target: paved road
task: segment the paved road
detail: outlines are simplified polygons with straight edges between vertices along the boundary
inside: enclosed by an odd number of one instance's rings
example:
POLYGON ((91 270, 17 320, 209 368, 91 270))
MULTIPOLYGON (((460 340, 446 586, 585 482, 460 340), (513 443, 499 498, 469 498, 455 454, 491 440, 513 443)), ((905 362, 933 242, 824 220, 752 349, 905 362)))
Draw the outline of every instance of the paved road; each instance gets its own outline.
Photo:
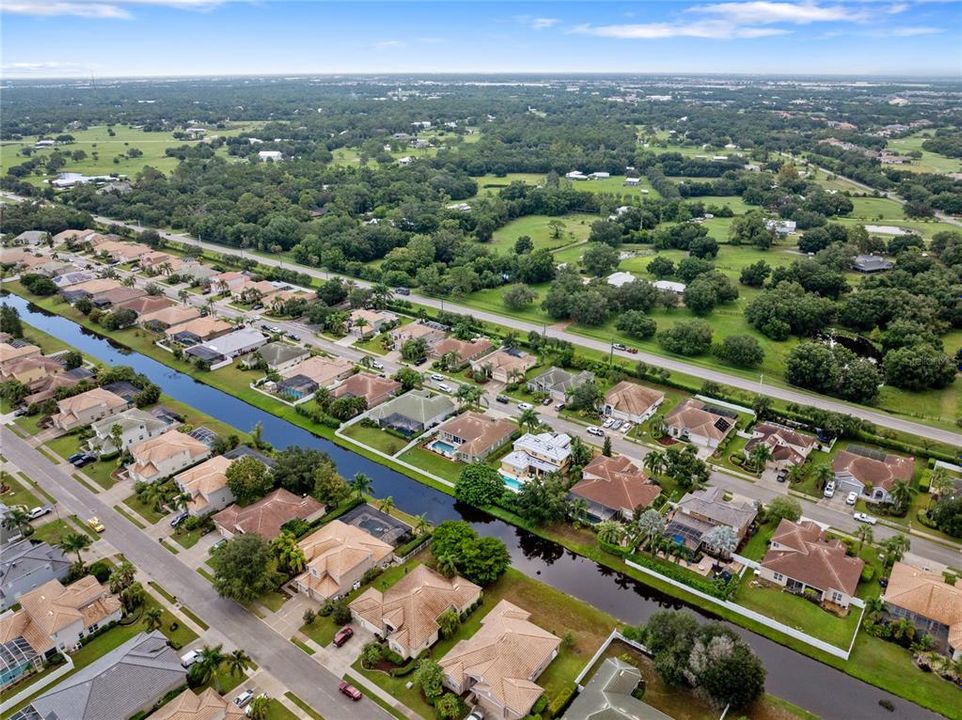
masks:
MULTIPOLYGON (((758 381, 730 374, 718 369, 707 368, 681 360, 643 351, 633 354, 615 350, 614 354, 630 360, 640 360, 653 365, 754 393, 760 393, 779 400, 817 407, 829 411, 851 415, 870 421, 878 426, 962 447, 962 434, 809 392, 765 383, 761 376, 758 381)), ((546 326, 488 312, 412 292, 407 299, 421 305, 472 316, 490 323, 504 325, 525 333, 534 331, 604 353, 612 351, 609 343, 569 332, 562 328, 546 326)), ((326 279, 338 276, 362 286, 370 286, 369 282, 258 254, 249 253, 241 249, 203 241, 186 234, 160 231, 161 235, 170 241, 197 246, 212 252, 233 254, 254 259, 264 265, 278 267, 304 273, 316 278, 326 279)), ((94 216, 97 221, 104 224, 119 224, 140 233, 148 227, 132 222, 123 222, 103 216, 94 216)), ((19 201, 25 199, 9 193, 0 193, 3 197, 19 201)))
POLYGON ((303 652, 237 604, 219 597, 207 581, 194 571, 176 560, 164 549, 79 483, 74 480, 7 427, 0 429, 0 445, 10 461, 39 483, 72 513, 84 518, 97 515, 106 527, 106 536, 112 544, 171 593, 184 599, 193 612, 249 653, 258 665, 279 679, 294 693, 329 720, 356 720, 360 717, 388 720, 392 717, 367 698, 356 705, 338 692, 338 678, 318 664, 307 660, 303 652))
MULTIPOLYGON (((685 361, 642 351, 635 354, 615 350, 613 354, 635 361, 640 360, 659 367, 755 393, 760 393, 783 401, 812 406, 839 413, 849 414, 869 421, 879 426, 962 447, 962 434, 928 425, 856 405, 796 389, 781 387, 729 374, 721 370, 702 367, 685 361)), ((472 316, 486 322, 508 326, 523 333, 533 331, 605 353, 612 351, 609 343, 569 332, 561 328, 541 325, 480 310, 412 292, 406 299, 421 305, 472 316)), ((160 232, 165 238, 175 242, 197 246, 213 252, 233 254, 255 259, 263 265, 274 266, 308 274, 313 277, 323 279, 338 277, 354 282, 360 286, 370 286, 369 282, 332 273, 235 248, 202 241, 182 233, 160 232)), ((135 223, 118 223, 138 232, 148 229, 135 223)), ((110 218, 99 216, 95 220, 106 224, 119 222, 110 218)))

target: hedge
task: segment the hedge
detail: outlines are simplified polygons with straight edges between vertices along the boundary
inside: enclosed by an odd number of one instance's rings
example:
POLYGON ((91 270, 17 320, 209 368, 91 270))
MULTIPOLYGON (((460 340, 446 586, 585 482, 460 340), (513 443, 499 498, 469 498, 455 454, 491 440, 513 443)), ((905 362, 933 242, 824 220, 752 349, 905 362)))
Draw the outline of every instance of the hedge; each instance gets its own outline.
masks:
POLYGON ((662 562, 649 556, 636 554, 627 555, 632 562, 650 569, 666 577, 676 580, 700 591, 723 600, 729 599, 737 586, 737 582, 730 582, 722 586, 714 581, 703 578, 673 563, 662 562))
POLYGON ((417 535, 409 541, 399 546, 395 550, 395 555, 399 558, 404 558, 412 553, 423 544, 427 542, 432 538, 432 531, 426 531, 418 535, 417 535))
POLYGON ((551 700, 546 713, 547 717, 557 717, 561 715, 573 699, 577 691, 576 685, 572 682, 565 685, 551 700))

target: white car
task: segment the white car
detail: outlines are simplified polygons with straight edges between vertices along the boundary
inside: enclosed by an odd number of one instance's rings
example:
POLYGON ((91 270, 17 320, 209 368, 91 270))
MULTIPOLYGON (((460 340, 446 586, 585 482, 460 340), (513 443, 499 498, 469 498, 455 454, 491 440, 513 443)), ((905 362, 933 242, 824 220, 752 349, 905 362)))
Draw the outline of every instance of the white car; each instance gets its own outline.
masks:
POLYGON ((53 511, 50 505, 45 505, 43 506, 38 506, 33 508, 28 512, 28 516, 30 520, 36 519, 45 515, 53 511))
POLYGON ((237 707, 242 708, 246 707, 254 698, 254 693, 251 689, 246 689, 234 698, 233 702, 237 707))
POLYGON ((834 481, 829 481, 825 487, 823 492, 823 496, 827 498, 831 498, 835 495, 836 486, 834 481))
POLYGON ((592 435, 600 437, 604 437, 605 433, 603 429, 596 426, 591 426, 587 428, 587 432, 592 435))
POLYGON ((439 383, 438 385, 438 389, 444 392, 448 392, 449 393, 453 391, 453 388, 449 385, 445 383, 439 383))
POLYGON ((431 375, 431 380, 437 382, 441 382, 445 380, 444 376, 436 373, 431 375))
POLYGON ((621 432, 627 434, 632 428, 634 426, 630 423, 626 423, 620 428, 621 432))
POLYGON ((371 366, 375 369, 379 370, 383 370, 384 369, 384 365, 381 361, 377 360, 373 360, 371 364, 371 366))
POLYGON ((603 421, 602 427, 606 428, 610 428, 613 424, 614 420, 611 418, 607 418, 607 419, 603 421))
POLYGON ((200 654, 197 650, 192 650, 180 657, 181 666, 188 668, 198 661, 200 654))
POLYGON ((854 506, 858 499, 858 493, 852 490, 847 496, 845 501, 847 505, 854 506))
POLYGON ((518 408, 519 410, 524 411, 530 410, 534 407, 532 405, 528 403, 523 402, 518 404, 518 408))
POLYGON ((855 520, 861 522, 873 525, 877 524, 878 520, 876 517, 867 514, 862 512, 855 512, 853 516, 855 520))

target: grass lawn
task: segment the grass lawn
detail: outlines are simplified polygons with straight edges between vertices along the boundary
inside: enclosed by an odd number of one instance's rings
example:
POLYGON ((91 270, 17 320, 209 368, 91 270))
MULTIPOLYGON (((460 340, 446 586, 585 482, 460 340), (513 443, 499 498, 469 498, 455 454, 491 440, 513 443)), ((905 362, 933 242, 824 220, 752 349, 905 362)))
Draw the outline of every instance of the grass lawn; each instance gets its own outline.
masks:
POLYGON ((173 539, 183 548, 188 549, 193 546, 207 533, 200 529, 195 529, 190 531, 182 530, 179 527, 172 535, 173 539))
POLYGON ((3 503, 10 507, 17 505, 23 505, 30 509, 39 505, 43 504, 38 497, 29 490, 20 482, 15 479, 6 472, 0 472, 0 481, 10 487, 9 491, 1 496, 3 503))
POLYGON ((762 613, 775 620, 843 649, 847 648, 858 624, 860 609, 853 607, 845 618, 840 618, 815 604, 801 597, 779 589, 768 587, 752 587, 753 582, 749 578, 741 583, 734 600, 743 606, 762 613))
POLYGON ((39 413, 34 415, 24 415, 15 419, 15 424, 27 432, 29 436, 37 435, 42 430, 39 426, 40 421, 45 417, 39 413))
POLYGON ((532 239, 535 249, 545 248, 554 249, 577 242, 586 240, 590 232, 590 227, 593 222, 600 220, 600 216, 579 213, 561 216, 531 215, 522 217, 512 221, 495 231, 491 240, 485 245, 500 252, 514 252, 514 244, 518 237, 526 235, 532 239), (559 238, 552 237, 552 224, 555 220, 564 224, 559 238))
POLYGON ((760 561, 767 550, 768 543, 777 525, 772 522, 767 522, 760 526, 754 535, 752 536, 741 550, 739 554, 747 558, 760 561))
POLYGON ((45 542, 55 547, 66 535, 78 532, 75 528, 62 519, 57 519, 38 526, 30 539, 45 542))
POLYGON ((273 698, 269 700, 267 716, 267 720, 299 720, 298 716, 293 713, 279 701, 273 698))
POLYGON ((151 506, 149 506, 142 502, 136 494, 131 495, 122 501, 126 506, 133 510, 150 524, 156 524, 165 516, 158 512, 151 506))
POLYGON ((517 181, 524 182, 532 186, 536 186, 544 184, 546 177, 544 174, 536 173, 509 173, 503 176, 498 176, 491 174, 480 176, 475 176, 474 178, 478 186, 478 195, 497 195, 500 191, 511 183, 517 181))
POLYGON ((437 476, 453 482, 457 479, 464 465, 447 459, 420 446, 416 446, 399 456, 399 460, 404 460, 437 476))
POLYGON ((366 426, 359 422, 346 429, 343 434, 360 442, 369 447, 391 455, 403 448, 406 443, 404 439, 388 433, 378 428, 366 426))
MULTIPOLYGON (((117 481, 111 476, 117 468, 117 460, 114 458, 107 461, 96 461, 81 468, 82 473, 93 480, 104 489, 110 489, 117 481)), ((53 451, 62 458, 66 459, 80 450, 85 443, 78 434, 68 434, 53 439, 46 443, 46 447, 53 451)))
POLYGON ((160 630, 178 649, 184 647, 198 638, 198 635, 163 606, 148 595, 148 599, 145 603, 144 610, 151 607, 159 607, 162 613, 160 630), (177 625, 176 629, 170 629, 175 622, 177 625))
MULTIPOLYGON (((435 659, 443 657, 458 641, 470 637, 480 628, 482 620, 503 598, 530 612, 532 622, 562 638, 570 634, 572 644, 563 643, 556 657, 536 682, 543 687, 549 700, 570 685, 617 623, 613 617, 533 579, 514 569, 510 569, 497 583, 485 588, 482 605, 473 612, 452 637, 440 641, 431 649, 430 656, 435 659)), ((433 709, 424 701, 418 689, 405 687, 410 678, 393 678, 382 672, 363 670, 359 661, 352 666, 407 706, 427 718, 434 718, 433 709)))
POLYGON ((923 149, 922 144, 930 133, 920 133, 905 137, 888 140, 887 147, 901 154, 905 154, 914 151, 922 152, 922 158, 914 161, 908 165, 899 165, 897 169, 923 173, 946 174, 962 170, 962 160, 945 156, 938 153, 931 152, 923 149))
POLYGON ((271 591, 264 594, 258 598, 257 602, 274 612, 280 611, 284 603, 289 599, 288 596, 276 591, 271 591))
POLYGON ((384 355, 388 352, 383 346, 382 341, 386 336, 379 334, 375 334, 365 340, 359 340, 354 343, 354 347, 377 355, 384 355))
POLYGON ((596 193, 607 193, 628 201, 639 198, 646 199, 657 199, 661 197, 646 177, 642 176, 639 183, 633 186, 626 186, 624 176, 612 176, 607 178, 573 182, 571 184, 577 191, 596 193))
POLYGON ((285 692, 285 697, 289 699, 293 703, 300 708, 300 710, 315 720, 324 720, 322 716, 292 692, 285 692))

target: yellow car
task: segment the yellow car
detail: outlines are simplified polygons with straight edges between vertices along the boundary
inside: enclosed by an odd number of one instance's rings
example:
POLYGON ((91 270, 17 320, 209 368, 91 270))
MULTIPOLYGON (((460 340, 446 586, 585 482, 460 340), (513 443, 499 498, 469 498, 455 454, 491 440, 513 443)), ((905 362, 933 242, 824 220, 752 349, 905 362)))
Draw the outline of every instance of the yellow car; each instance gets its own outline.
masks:
POLYGON ((96 516, 91 518, 87 521, 87 525, 98 533, 102 533, 105 529, 105 527, 96 516))

